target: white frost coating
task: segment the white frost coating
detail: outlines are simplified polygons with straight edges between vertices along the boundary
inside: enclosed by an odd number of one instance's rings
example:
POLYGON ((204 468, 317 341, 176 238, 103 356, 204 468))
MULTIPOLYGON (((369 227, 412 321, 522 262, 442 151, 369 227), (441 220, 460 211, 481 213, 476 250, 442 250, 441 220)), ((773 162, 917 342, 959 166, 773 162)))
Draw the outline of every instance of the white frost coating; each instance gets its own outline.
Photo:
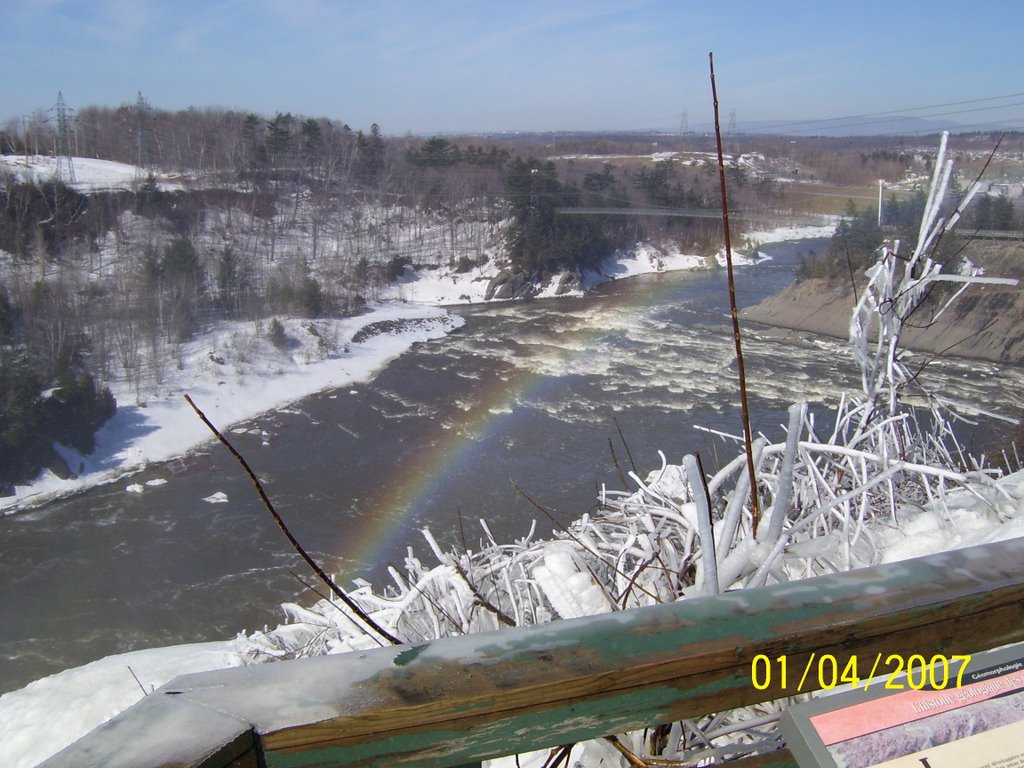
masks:
POLYGON ((609 612, 613 609, 602 589, 588 572, 581 572, 575 560, 572 547, 564 542, 553 542, 544 549, 543 562, 534 567, 533 572, 534 577, 561 618, 566 619, 609 612))
POLYGON ((801 425, 805 417, 806 403, 790 405, 786 444, 774 503, 768 508, 758 537, 763 540, 774 541, 780 537, 792 496, 792 482, 794 465, 796 461, 801 425))
POLYGON ((721 593, 715 550, 711 513, 706 495, 703 489, 703 480, 696 459, 691 455, 685 455, 683 460, 684 467, 689 481, 697 512, 697 524, 703 555, 701 562, 703 566, 703 585, 707 594, 717 594, 721 593))

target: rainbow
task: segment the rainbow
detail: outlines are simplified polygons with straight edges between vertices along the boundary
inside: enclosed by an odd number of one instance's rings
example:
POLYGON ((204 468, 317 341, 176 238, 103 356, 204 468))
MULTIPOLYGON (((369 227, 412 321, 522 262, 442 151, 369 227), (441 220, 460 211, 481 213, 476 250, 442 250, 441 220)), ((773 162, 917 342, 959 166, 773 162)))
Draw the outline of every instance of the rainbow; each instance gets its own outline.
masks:
POLYGON ((441 424, 439 420, 432 428, 436 433, 429 450, 420 451, 396 469, 389 478, 389 485, 372 499, 373 510, 353 521, 360 525, 356 531, 349 530, 345 538, 334 551, 341 551, 348 560, 369 567, 379 565, 379 558, 404 543, 399 537, 407 538, 410 545, 415 543, 409 532, 408 520, 427 500, 438 495, 452 478, 460 476, 473 462, 476 447, 490 436, 505 419, 513 416, 511 406, 537 378, 526 374, 500 380, 457 421, 441 424))
MULTIPOLYGON (((510 418, 515 418, 515 403, 531 398, 545 383, 546 377, 517 369, 505 379, 499 379, 457 422, 435 427, 438 436, 431 449, 406 462, 390 477, 390 486, 374 499, 372 513, 359 516, 346 526, 345 537, 331 550, 359 567, 378 567, 383 553, 392 551, 405 542, 397 540, 401 536, 411 544, 416 543, 410 534, 407 521, 430 498, 435 497, 452 478, 459 477, 474 459, 475 449, 510 418)), ((603 300, 607 312, 628 312, 661 304, 679 285, 678 278, 658 280, 656 286, 617 292, 603 300)), ((580 328, 576 349, 585 350, 606 328, 580 328)))

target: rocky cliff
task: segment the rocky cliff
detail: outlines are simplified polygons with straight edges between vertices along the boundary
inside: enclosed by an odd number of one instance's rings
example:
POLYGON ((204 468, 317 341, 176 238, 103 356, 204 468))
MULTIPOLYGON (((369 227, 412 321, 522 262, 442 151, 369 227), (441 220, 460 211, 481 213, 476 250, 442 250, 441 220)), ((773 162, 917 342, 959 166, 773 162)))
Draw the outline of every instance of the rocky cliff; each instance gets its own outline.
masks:
MULTIPOLYGON (((906 347, 920 351, 1019 364, 1024 363, 1024 242, 976 241, 965 246, 964 255, 983 269, 986 275, 1018 278, 1022 283, 1016 287, 996 286, 975 286, 968 289, 945 314, 933 319, 934 311, 926 304, 915 315, 914 322, 921 326, 906 332, 903 341, 906 347)), ((796 283, 760 304, 744 309, 741 317, 746 321, 846 338, 855 295, 851 281, 819 278, 796 283)), ((858 296, 865 280, 860 274, 857 287, 858 296)))

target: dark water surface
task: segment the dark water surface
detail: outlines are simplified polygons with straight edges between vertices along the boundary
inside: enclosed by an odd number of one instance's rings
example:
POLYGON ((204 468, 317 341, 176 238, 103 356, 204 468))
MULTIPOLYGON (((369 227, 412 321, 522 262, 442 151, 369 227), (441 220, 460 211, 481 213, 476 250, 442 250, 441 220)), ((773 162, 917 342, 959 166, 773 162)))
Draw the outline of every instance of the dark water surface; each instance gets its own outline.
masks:
MULTIPOLYGON (((363 387, 320 394, 254 420, 228 435, 250 462, 300 541, 330 570, 383 582, 386 564, 401 565, 410 544, 423 560, 431 558, 418 530, 427 525, 442 543, 475 545, 483 516, 499 539, 524 535, 535 517, 542 533, 553 526, 513 487, 513 483, 567 521, 593 506, 600 483, 618 487, 608 439, 625 469, 630 468, 616 422, 642 475, 660 465, 659 448, 673 462, 692 450, 732 457, 736 448, 693 429, 696 424, 736 434, 740 431, 725 273, 651 275, 610 283, 591 297, 458 309, 467 319, 465 327, 443 339, 416 346, 363 387)), ((306 567, 290 549, 240 470, 222 446, 213 446, 107 486, 0 520, 0 692, 15 689, 40 676, 117 652, 168 644, 222 638, 280 622, 282 600, 314 600, 291 572, 310 578, 306 567), (125 492, 127 484, 153 482, 141 495, 125 492), (229 501, 212 505, 203 499, 223 492, 229 501)), ((755 427, 778 438, 790 402, 834 400, 840 388, 856 388, 844 343, 747 328, 744 339, 755 427)), ((737 272, 739 303, 750 305, 788 285, 798 253, 824 245, 821 241, 763 247, 775 259, 737 272)), ((945 371, 948 385, 997 407, 1005 373, 991 364, 953 363, 945 371)))

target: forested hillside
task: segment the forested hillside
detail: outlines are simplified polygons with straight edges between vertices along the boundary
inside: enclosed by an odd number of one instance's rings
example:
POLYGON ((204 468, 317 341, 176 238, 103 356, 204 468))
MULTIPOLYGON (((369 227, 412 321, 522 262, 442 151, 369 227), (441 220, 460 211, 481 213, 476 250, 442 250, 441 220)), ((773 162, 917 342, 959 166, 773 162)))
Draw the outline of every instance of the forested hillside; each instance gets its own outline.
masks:
MULTIPOLYGON (((81 453, 91 452, 94 432, 117 407, 107 385, 140 403, 159 390, 169 365, 181 365, 181 345, 215 323, 234 320, 262 323, 276 317, 344 316, 359 312, 410 269, 517 273, 527 295, 532 282, 551 270, 581 270, 645 236, 642 223, 562 216, 557 209, 579 205, 628 204, 631 171, 583 174, 583 189, 552 162, 512 154, 518 147, 443 139, 385 139, 376 124, 365 133, 335 121, 276 114, 273 118, 216 110, 169 113, 151 109, 142 98, 133 106, 80 110, 72 142, 42 117, 0 133, 0 261, 4 277, 0 293, 0 403, 0 485, 31 479, 44 466, 64 476, 75 472, 52 446, 57 442, 81 453), (95 160, 110 161, 129 182, 106 185, 95 176, 95 160), (611 203, 598 195, 614 187, 619 196, 611 203)), ((329 340, 323 340, 322 354, 332 354, 329 340)))

